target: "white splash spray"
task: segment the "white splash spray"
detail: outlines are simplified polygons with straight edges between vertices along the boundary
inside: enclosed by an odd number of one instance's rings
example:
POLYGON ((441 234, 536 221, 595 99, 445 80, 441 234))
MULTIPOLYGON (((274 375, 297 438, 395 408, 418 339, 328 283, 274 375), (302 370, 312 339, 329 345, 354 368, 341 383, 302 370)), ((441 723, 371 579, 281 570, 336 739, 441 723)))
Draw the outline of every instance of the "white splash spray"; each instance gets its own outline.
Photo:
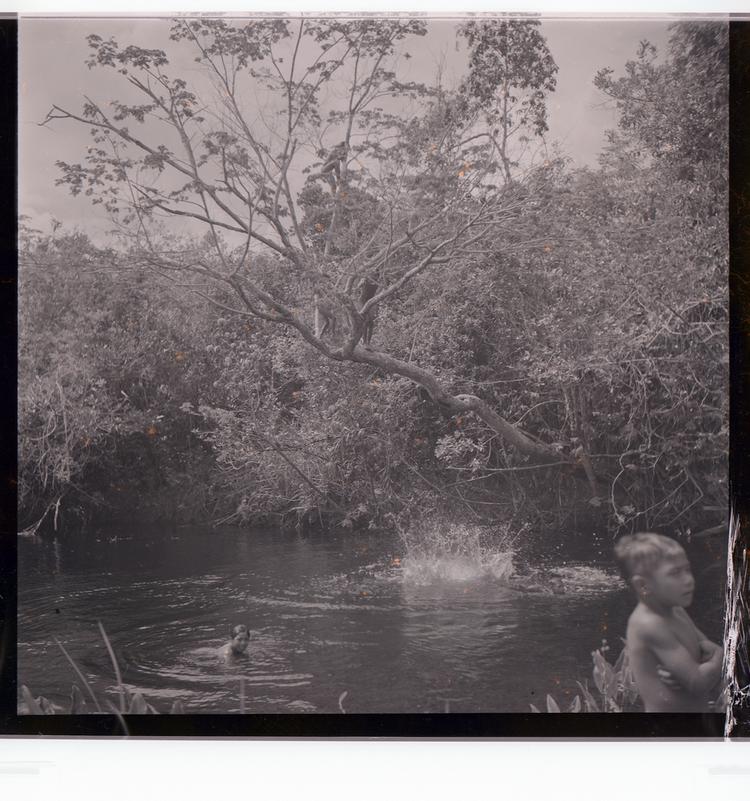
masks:
POLYGON ((405 549, 405 556, 402 562, 403 577, 405 582, 420 585, 442 582, 469 582, 488 578, 504 582, 514 573, 513 556, 513 542, 516 536, 512 536, 506 531, 468 524, 447 523, 433 520, 402 533, 405 549))

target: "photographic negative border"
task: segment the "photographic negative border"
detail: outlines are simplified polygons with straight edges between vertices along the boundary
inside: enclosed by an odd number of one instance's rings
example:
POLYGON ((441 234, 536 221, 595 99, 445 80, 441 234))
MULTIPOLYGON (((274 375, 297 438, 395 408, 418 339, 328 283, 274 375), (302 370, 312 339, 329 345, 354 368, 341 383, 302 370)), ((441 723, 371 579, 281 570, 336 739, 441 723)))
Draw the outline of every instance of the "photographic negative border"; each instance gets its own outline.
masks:
POLYGON ((733 513, 738 522, 729 561, 731 569, 727 610, 727 642, 731 642, 732 694, 730 715, 658 714, 377 714, 319 715, 314 714, 234 715, 64 715, 51 716, 17 715, 16 642, 16 435, 17 335, 17 233, 16 154, 17 136, 17 18, 0 18, 0 138, 3 155, 0 165, 5 192, 0 200, 0 251, 3 257, 0 295, 3 381, 2 446, 2 488, 0 572, 1 625, 0 638, 0 735, 210 737, 304 738, 308 737, 375 738, 635 738, 704 739, 750 735, 750 666, 748 656, 748 605, 747 564, 750 551, 748 493, 750 435, 750 223, 750 21, 730 21, 730 413, 731 417, 730 474, 733 513))
POLYGON ((750 461, 747 456, 750 451, 750 21, 730 21, 729 236, 730 240, 730 490, 732 525, 728 563, 728 586, 726 608, 725 647, 728 653, 728 675, 731 696, 727 719, 726 733, 731 736, 750 736, 750 633, 748 567, 750 552, 750 461))

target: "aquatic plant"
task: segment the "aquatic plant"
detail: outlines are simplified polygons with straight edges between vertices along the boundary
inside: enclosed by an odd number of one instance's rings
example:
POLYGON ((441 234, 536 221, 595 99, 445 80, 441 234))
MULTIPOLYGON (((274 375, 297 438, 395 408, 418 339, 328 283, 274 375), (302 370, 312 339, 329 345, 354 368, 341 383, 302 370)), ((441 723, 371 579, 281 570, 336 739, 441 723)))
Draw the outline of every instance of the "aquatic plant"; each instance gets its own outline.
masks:
MULTIPOLYGON (((147 701, 141 692, 129 690, 123 683, 121 671, 111 643, 101 622, 98 622, 99 629, 113 666, 117 684, 119 706, 114 705, 110 699, 98 697, 78 665, 59 640, 55 641, 86 691, 95 709, 95 713, 104 713, 108 711, 118 717, 126 734, 127 726, 122 716, 126 714, 160 714, 157 709, 147 701)), ((68 706, 64 709, 43 696, 35 696, 26 685, 21 685, 21 694, 28 714, 42 715, 65 714, 83 714, 89 712, 84 695, 78 684, 73 683, 68 706)), ((182 702, 178 699, 172 705, 169 714, 185 714, 182 702)))
MULTIPOLYGON (((605 640, 600 648, 592 652, 594 688, 590 689, 587 682, 575 681, 581 692, 575 696, 573 700, 565 711, 569 713, 592 712, 624 712, 639 711, 639 695, 630 664, 627 649, 623 648, 614 665, 610 664, 604 655, 609 648, 605 640)), ((546 694, 547 713, 559 713, 563 710, 552 695, 546 694)), ((533 713, 542 712, 533 704, 529 704, 533 713)))

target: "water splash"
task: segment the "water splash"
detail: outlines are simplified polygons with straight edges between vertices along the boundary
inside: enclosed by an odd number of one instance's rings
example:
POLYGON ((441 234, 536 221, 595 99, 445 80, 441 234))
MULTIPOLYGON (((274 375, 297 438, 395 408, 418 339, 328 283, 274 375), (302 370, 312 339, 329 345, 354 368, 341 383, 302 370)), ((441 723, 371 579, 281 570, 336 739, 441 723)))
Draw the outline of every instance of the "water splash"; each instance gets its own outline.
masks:
POLYGON ((444 582, 471 582, 483 579, 493 579, 505 582, 513 573, 512 551, 487 555, 476 559, 452 555, 437 556, 424 554, 409 556, 403 563, 403 578, 405 582, 420 585, 444 582))
POLYGON ((621 589, 623 585, 615 571, 591 565, 572 563, 540 566, 524 565, 518 570, 516 550, 514 544, 522 531, 513 533, 507 528, 450 523, 434 521, 422 522, 400 533, 406 552, 400 564, 404 583, 419 586, 444 583, 467 583, 491 580, 521 591, 591 597, 621 589))
POLYGON ((514 573, 512 539, 506 532, 484 527, 435 521, 412 528, 401 535, 406 553, 400 564, 404 582, 408 584, 423 585, 438 583, 469 582, 486 579, 504 582, 514 573))

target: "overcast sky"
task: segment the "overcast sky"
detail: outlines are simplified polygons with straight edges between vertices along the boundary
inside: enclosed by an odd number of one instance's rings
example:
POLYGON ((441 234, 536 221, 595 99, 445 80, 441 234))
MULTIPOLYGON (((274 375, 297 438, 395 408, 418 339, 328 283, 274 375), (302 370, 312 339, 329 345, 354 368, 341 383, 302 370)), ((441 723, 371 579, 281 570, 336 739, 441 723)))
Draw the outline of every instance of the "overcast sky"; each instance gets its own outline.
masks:
MULTIPOLYGON (((112 91, 112 73, 108 70, 89 70, 84 63, 89 53, 85 38, 91 32, 106 38, 113 34, 120 43, 169 49, 168 20, 134 19, 24 19, 20 20, 19 155, 19 212, 30 215, 38 227, 46 228, 51 217, 98 234, 109 227, 100 207, 92 206, 86 197, 72 198, 64 188, 53 185, 59 174, 55 160, 81 162, 88 142, 88 127, 57 121, 46 127, 38 126, 53 103, 79 112, 84 94, 103 102, 122 93, 112 91)), ((558 19, 543 22, 543 31, 558 68, 557 89, 549 101, 549 144, 557 143, 578 165, 594 164, 604 141, 604 131, 614 125, 614 115, 592 83, 596 70, 608 66, 620 72, 626 61, 634 56, 640 39, 648 39, 662 51, 668 39, 667 20, 623 20, 603 19, 587 21, 558 19)), ((447 20, 431 21, 428 35, 411 46, 410 79, 430 81, 434 76, 438 62, 444 61, 448 74, 458 78, 463 70, 465 56, 456 49, 455 23, 447 20)), ((185 69, 194 69, 196 65, 185 60, 185 69)))

